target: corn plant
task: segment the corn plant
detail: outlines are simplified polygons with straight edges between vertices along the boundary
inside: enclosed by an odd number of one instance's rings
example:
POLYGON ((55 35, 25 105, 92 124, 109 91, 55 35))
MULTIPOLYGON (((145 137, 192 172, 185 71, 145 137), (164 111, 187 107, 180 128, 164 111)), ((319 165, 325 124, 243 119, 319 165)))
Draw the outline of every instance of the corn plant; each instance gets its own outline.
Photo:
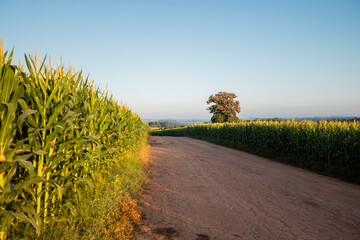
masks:
POLYGON ((65 221, 61 217, 63 212, 71 212, 76 215, 77 203, 85 186, 91 187, 95 177, 106 164, 118 161, 127 151, 131 151, 142 142, 148 130, 147 125, 135 114, 125 107, 117 103, 107 91, 102 91, 86 78, 82 78, 82 72, 77 72, 70 66, 66 66, 61 62, 56 66, 51 62, 51 58, 25 55, 25 61, 26 71, 21 63, 17 66, 11 64, 13 53, 5 52, 1 43, 0 56, 0 163, 0 214, 1 228, 0 239, 5 239, 8 233, 13 230, 21 223, 35 228, 38 234, 41 234, 41 229, 57 221, 65 221))
POLYGON ((7 53, 3 49, 3 41, 1 38, 0 53, 0 207, 0 216, 1 222, 0 235, 0 239, 5 239, 10 227, 16 225, 17 221, 27 222, 33 226, 39 233, 40 229, 40 219, 36 212, 34 207, 35 197, 32 187, 35 184, 41 184, 44 180, 41 176, 37 176, 33 165, 28 159, 33 155, 27 152, 26 139, 16 140, 22 120, 35 112, 33 111, 23 111, 21 114, 18 108, 18 104, 25 91, 25 86, 19 77, 18 71, 19 69, 11 64, 13 53, 12 51, 7 57, 7 53))

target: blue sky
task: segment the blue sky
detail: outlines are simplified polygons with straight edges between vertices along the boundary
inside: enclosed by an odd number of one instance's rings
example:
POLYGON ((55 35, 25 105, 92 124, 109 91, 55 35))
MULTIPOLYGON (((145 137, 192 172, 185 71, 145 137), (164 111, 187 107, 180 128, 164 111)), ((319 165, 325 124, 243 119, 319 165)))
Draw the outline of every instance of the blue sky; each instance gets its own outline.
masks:
POLYGON ((207 110, 206 100, 210 95, 220 91, 233 92, 238 95, 241 107, 240 118, 259 117, 284 117, 350 115, 360 116, 360 1, 355 0, 249 1, 213 1, 209 0, 187 1, 90 1, 10 1, 0 0, 0 33, 4 38, 4 44, 7 49, 15 48, 15 57, 22 57, 24 53, 34 53, 35 49, 43 56, 50 53, 53 59, 59 59, 60 54, 66 62, 69 58, 76 69, 81 69, 104 89, 107 83, 114 96, 144 118, 199 118, 208 119, 212 117, 207 110))

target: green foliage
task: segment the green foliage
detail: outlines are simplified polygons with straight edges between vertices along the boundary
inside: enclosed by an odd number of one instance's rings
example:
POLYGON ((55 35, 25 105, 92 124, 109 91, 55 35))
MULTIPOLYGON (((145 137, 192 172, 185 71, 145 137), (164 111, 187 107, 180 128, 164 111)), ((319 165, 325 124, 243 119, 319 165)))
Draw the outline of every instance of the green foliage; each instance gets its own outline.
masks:
POLYGON ((73 213, 65 212, 59 214, 57 219, 42 229, 42 234, 38 237, 35 231, 24 224, 18 224, 18 231, 10 231, 9 239, 16 239, 31 240, 36 239, 40 240, 59 239, 75 240, 102 239, 132 239, 134 232, 134 226, 139 223, 138 220, 140 212, 136 204, 136 200, 142 193, 146 176, 143 164, 139 160, 137 154, 140 149, 134 149, 134 152, 129 152, 118 159, 109 160, 108 164, 104 165, 102 169, 94 174, 96 181, 92 181, 93 187, 84 187, 79 189, 81 196, 76 203, 73 213), (134 209, 125 209, 129 204, 129 199, 134 209))
POLYGON ((16 230, 19 225, 32 226, 40 234, 42 230, 52 223, 65 220, 60 218, 66 213, 73 213, 77 211, 78 203, 81 199, 81 189, 93 186, 95 180, 94 175, 108 165, 108 160, 120 158, 127 152, 131 151, 144 140, 149 127, 138 116, 125 107, 118 104, 108 92, 99 89, 82 77, 82 73, 60 64, 57 68, 45 64, 46 58, 39 60, 37 56, 33 57, 25 55, 27 71, 23 71, 23 65, 16 66, 11 65, 12 51, 8 57, 1 44, 0 53, 0 192, 0 217, 1 225, 0 239, 5 239, 8 234, 16 230))
POLYGON ((211 112, 209 113, 213 113, 213 117, 211 119, 212 123, 232 122, 236 122, 240 120, 238 118, 235 114, 240 112, 240 102, 234 99, 238 97, 234 93, 220 92, 216 93, 218 94, 212 95, 210 96, 207 102, 207 104, 209 104, 213 103, 215 104, 207 108, 211 112))
POLYGON ((160 128, 161 126, 161 125, 160 121, 152 121, 154 122, 150 122, 148 123, 150 127, 155 128, 160 128))
POLYGON ((320 122, 304 121, 284 120, 282 121, 242 121, 238 123, 212 124, 204 124, 196 125, 170 130, 157 131, 150 133, 153 135, 189 136, 200 138, 209 138, 233 144, 244 144, 259 149, 264 150, 284 156, 293 156, 306 162, 303 166, 310 167, 320 163, 331 167, 343 172, 342 177, 349 179, 360 176, 360 122, 354 122, 318 121, 320 122))
POLYGON ((223 114, 219 113, 220 112, 215 112, 212 117, 211 120, 212 123, 222 123, 226 122, 226 120, 223 114))

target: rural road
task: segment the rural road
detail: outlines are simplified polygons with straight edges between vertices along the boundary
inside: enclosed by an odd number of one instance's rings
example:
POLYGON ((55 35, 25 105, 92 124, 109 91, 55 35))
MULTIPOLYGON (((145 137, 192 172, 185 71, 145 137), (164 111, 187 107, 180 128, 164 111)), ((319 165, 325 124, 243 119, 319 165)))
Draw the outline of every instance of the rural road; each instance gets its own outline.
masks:
POLYGON ((178 239, 195 240, 217 239, 221 240, 240 239, 262 239, 266 240, 293 239, 337 239, 360 239, 360 186, 344 182, 243 152, 202 141, 184 137, 157 137, 151 136, 149 142, 151 146, 149 155, 150 165, 150 179, 149 184, 143 196, 143 224, 140 228, 140 234, 136 239, 178 239))

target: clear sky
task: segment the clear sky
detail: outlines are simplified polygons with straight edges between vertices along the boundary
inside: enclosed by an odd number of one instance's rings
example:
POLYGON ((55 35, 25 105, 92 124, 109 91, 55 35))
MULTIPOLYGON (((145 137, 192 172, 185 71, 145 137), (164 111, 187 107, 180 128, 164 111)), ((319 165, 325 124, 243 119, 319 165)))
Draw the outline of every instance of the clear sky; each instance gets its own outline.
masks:
POLYGON ((15 48, 15 56, 20 57, 25 53, 34 53, 35 49, 43 56, 49 53, 57 60, 61 54, 66 62, 70 59, 76 69, 81 69, 103 89, 107 84, 114 96, 144 118, 210 118, 206 103, 208 96, 220 91, 234 92, 238 96, 242 110, 239 118, 267 117, 331 116, 335 115, 360 116, 360 0, 354 0, 285 0, 281 1, 203 0, 171 0, 85 1, 34 1, 0 0, 0 33, 4 38, 5 49, 15 48))

